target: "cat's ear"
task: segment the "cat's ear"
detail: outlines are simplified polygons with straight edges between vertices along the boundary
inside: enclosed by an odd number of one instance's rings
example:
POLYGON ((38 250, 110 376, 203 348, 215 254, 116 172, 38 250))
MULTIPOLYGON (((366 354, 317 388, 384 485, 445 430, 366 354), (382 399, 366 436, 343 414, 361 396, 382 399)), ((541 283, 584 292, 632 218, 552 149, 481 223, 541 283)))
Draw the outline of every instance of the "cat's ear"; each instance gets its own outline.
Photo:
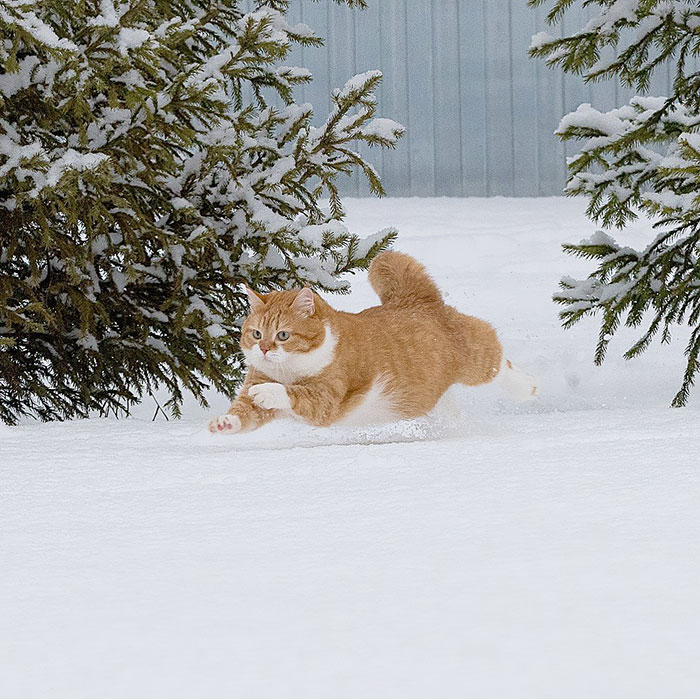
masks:
POLYGON ((244 288, 249 300, 251 312, 253 312, 262 309, 265 305, 265 303, 262 296, 245 285, 244 288))
POLYGON ((305 287, 298 292, 292 304, 292 308, 297 310, 306 316, 310 316, 314 314, 315 310, 315 305, 314 294, 311 289, 305 287))

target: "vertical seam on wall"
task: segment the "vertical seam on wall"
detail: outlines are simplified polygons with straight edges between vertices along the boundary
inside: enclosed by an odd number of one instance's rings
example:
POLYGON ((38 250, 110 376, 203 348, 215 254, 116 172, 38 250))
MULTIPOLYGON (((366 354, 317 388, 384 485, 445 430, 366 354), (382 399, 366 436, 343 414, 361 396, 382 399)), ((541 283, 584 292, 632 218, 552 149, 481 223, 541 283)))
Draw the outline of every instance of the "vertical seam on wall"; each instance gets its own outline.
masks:
POLYGON ((436 85, 435 72, 436 61, 435 56, 435 18, 431 0, 425 0, 430 14, 430 43, 431 49, 430 53, 431 67, 430 75, 431 79, 432 124, 433 144, 432 183, 432 196, 435 196, 437 192, 436 171, 437 159, 438 158, 437 149, 436 119, 435 89, 436 85))
POLYGON ((326 4, 326 35, 325 40, 327 75, 327 109, 329 112, 332 107, 331 93, 333 88, 332 84, 331 69, 331 56, 330 51, 331 37, 330 38, 331 29, 330 4, 326 4))
MULTIPOLYGON (((555 135, 557 142, 561 149, 560 154, 561 169, 564 179, 564 187, 567 179, 566 154, 566 144, 559 137, 555 135)), ((561 71, 560 79, 561 89, 559 114, 565 114, 566 104, 566 85, 564 72, 561 71)))
POLYGON ((460 9, 461 5, 460 0, 456 0, 457 42, 457 70, 458 124, 458 128, 460 147, 460 171, 460 191, 463 197, 466 195, 466 186, 464 172, 464 151, 462 121, 463 117, 462 112, 462 65, 461 48, 462 44, 461 39, 461 14, 460 9))
MULTIPOLYGON (((351 15, 352 45, 353 77, 357 72, 357 48, 356 43, 357 37, 356 24, 357 12, 362 11, 361 9, 349 8, 351 15)), ((359 197, 360 193, 360 181, 364 176, 360 168, 355 167, 355 171, 353 188, 355 197, 359 197)), ((356 147, 361 156, 361 142, 358 142, 356 147)))
MULTIPOLYGON (((305 53, 306 50, 304 46, 300 44, 300 48, 301 66, 305 66, 307 65, 305 53)), ((300 23, 304 23, 304 14, 303 10, 304 4, 303 0, 299 0, 299 19, 300 23)), ((300 83, 301 100, 302 104, 306 102, 306 87, 304 83, 300 83)))
MULTIPOLYGON (((535 126, 536 148, 535 152, 536 164, 537 185, 536 190, 538 196, 542 196, 543 192, 542 186, 541 167, 541 155, 540 150, 541 146, 540 131, 540 122, 541 116, 540 111, 541 107, 540 100, 540 82, 539 78, 541 65, 539 60, 529 59, 533 66, 534 75, 535 99, 535 126)), ((532 18, 531 29, 532 33, 535 34, 540 25, 539 18, 540 12, 539 7, 536 7, 531 14, 532 18)))
MULTIPOLYGON (((614 107, 617 108, 622 105, 620 103, 619 86, 620 78, 616 75, 614 79, 614 107)), ((615 53, 615 57, 618 58, 618 53, 617 46, 614 47, 615 53)))
MULTIPOLYGON (((560 166, 563 177, 564 187, 566 184, 568 171, 566 163, 566 142, 562 141, 556 135, 555 137, 560 147, 560 166)), ((558 113, 564 115, 567 109, 566 105, 568 104, 566 90, 566 75, 562 69, 560 76, 561 84, 561 101, 558 113)), ((561 23, 559 25, 562 37, 566 35, 566 29, 565 25, 566 21, 566 16, 563 14, 561 23)))
POLYGON ((510 112, 511 138, 511 167, 512 195, 515 196, 516 192, 515 144, 515 127, 514 104, 514 87, 513 52, 512 5, 513 0, 508 3, 508 22, 509 56, 510 112))
POLYGON ((485 196, 489 196, 490 192, 489 181, 489 131, 488 108, 488 63, 486 33, 486 22, 487 18, 486 11, 486 4, 487 0, 482 0, 482 22, 484 34, 483 41, 483 79, 484 129, 484 148, 483 177, 483 185, 485 196))
MULTIPOLYGON (((378 58, 381 67, 382 59, 383 33, 382 12, 380 6, 377 4, 378 23, 379 45, 378 58)), ((380 113, 379 116, 381 117, 385 109, 384 88, 385 83, 384 72, 382 69, 382 80, 378 90, 379 94, 378 105, 380 109, 380 113)), ((385 166, 385 149, 379 149, 379 162, 381 175, 380 179, 384 184, 385 166)))
POLYGON ((408 4, 411 0, 404 0, 404 45, 405 63, 406 85, 406 123, 407 149, 408 191, 410 197, 413 191, 412 185, 411 150, 410 105, 410 83, 408 53, 408 4))
MULTIPOLYGON (((593 103, 594 102, 593 95, 593 83, 587 83, 586 85, 588 92, 589 103, 594 106, 593 103)), ((591 18, 592 20, 593 13, 589 5, 584 12, 587 10, 587 14, 584 14, 583 19, 586 24, 591 18)), ((562 114, 563 117, 563 111, 562 114)))
MULTIPOLYGON (((529 49, 526 56, 533 69, 532 73, 535 87, 535 136, 536 144, 535 153, 537 180, 537 186, 532 190, 537 192, 538 197, 541 195, 541 178, 540 174, 541 166, 541 157, 540 142, 541 136, 539 126, 539 121, 540 101, 539 97, 537 72, 540 67, 540 61, 536 61, 529 56, 529 49)), ((533 36, 537 31, 537 27, 536 14, 531 11, 531 31, 533 36)))

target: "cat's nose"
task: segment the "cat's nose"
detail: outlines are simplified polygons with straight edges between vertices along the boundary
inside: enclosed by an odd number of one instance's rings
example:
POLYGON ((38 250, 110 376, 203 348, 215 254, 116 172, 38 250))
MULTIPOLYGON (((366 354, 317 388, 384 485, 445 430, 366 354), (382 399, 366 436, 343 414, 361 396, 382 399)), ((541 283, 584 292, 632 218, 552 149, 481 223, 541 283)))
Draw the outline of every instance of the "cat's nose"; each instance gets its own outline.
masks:
POLYGON ((266 343, 260 341, 259 346, 264 356, 270 349, 270 345, 266 343))

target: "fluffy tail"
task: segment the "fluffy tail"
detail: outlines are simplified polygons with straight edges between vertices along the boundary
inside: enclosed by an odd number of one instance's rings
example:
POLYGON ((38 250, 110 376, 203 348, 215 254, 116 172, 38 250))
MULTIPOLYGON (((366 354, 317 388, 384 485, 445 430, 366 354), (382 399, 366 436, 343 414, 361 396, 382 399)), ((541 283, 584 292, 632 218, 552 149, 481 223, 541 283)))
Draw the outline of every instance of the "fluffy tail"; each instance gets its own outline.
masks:
POLYGON ((518 401, 525 401, 530 400, 537 395, 537 386, 534 378, 508 360, 504 358, 499 372, 497 378, 512 398, 518 401))
POLYGON ((410 256, 394 251, 387 251, 378 255, 372 262, 369 268, 369 281, 381 300, 382 304, 389 304, 394 302, 411 303, 437 303, 442 304, 443 300, 439 290, 422 265, 410 256))

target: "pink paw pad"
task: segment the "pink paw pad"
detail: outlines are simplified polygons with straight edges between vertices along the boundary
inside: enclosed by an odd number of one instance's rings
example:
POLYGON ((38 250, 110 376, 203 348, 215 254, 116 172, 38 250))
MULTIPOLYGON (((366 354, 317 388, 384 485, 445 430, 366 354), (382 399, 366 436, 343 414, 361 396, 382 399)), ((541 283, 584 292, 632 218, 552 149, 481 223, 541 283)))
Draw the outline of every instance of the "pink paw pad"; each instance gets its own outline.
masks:
POLYGON ((241 427, 241 420, 236 416, 228 414, 226 415, 218 416, 210 421, 209 426, 209 431, 214 434, 219 433, 236 433, 240 431, 241 427))

